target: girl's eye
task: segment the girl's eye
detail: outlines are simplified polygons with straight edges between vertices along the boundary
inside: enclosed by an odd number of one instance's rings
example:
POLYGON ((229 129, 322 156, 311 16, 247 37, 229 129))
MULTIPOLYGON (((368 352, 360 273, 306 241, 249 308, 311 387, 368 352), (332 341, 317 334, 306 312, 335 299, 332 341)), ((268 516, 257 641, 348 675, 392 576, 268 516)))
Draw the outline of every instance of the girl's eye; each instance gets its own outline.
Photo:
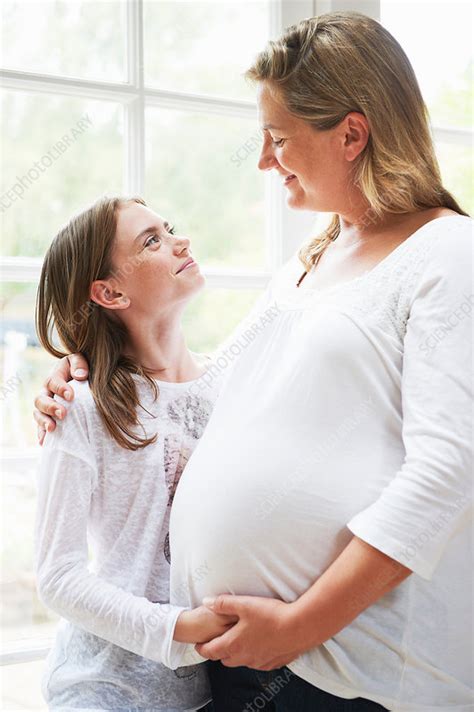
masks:
POLYGON ((167 232, 172 235, 175 235, 175 231, 176 229, 174 225, 169 225, 167 228, 167 232))
POLYGON ((285 139, 273 139, 272 142, 274 146, 279 147, 283 146, 285 139))
POLYGON ((161 238, 156 234, 152 235, 147 239, 147 240, 145 244, 145 247, 151 246, 150 245, 154 243, 151 241, 159 241, 160 244, 161 242, 161 238))

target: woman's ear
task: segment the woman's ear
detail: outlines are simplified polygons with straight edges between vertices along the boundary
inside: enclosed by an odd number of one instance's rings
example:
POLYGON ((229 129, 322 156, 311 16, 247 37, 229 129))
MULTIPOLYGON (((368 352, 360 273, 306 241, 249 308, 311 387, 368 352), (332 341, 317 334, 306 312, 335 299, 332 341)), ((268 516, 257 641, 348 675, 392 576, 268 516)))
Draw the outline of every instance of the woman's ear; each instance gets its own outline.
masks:
POLYGON ((112 288, 110 284, 105 281, 97 280, 92 283, 90 291, 90 300, 105 308, 114 310, 127 308, 130 303, 130 299, 126 295, 112 288))
POLYGON ((347 114, 343 120, 341 127, 343 132, 345 155, 347 160, 352 161, 363 151, 367 144, 369 138, 370 132, 368 121, 364 114, 354 111, 347 114))

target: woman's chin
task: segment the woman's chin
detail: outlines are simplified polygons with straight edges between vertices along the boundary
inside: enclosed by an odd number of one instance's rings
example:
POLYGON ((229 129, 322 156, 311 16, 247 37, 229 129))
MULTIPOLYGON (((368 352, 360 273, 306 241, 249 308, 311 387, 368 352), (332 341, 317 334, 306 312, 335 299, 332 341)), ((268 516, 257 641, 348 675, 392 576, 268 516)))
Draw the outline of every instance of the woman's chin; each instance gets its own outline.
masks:
POLYGON ((306 210, 310 209, 306 203, 305 196, 303 192, 299 191, 294 193, 289 192, 286 198, 287 205, 290 209, 297 210, 306 210))

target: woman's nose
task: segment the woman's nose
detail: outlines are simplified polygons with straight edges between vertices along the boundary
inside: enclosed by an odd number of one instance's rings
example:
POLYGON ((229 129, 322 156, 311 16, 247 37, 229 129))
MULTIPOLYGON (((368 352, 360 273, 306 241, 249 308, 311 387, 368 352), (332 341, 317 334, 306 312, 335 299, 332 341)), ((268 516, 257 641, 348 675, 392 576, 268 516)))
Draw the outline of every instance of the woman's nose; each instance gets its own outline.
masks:
POLYGON ((275 167, 278 163, 274 155, 272 146, 270 140, 264 139, 260 155, 258 162, 258 168, 261 170, 269 170, 275 167))

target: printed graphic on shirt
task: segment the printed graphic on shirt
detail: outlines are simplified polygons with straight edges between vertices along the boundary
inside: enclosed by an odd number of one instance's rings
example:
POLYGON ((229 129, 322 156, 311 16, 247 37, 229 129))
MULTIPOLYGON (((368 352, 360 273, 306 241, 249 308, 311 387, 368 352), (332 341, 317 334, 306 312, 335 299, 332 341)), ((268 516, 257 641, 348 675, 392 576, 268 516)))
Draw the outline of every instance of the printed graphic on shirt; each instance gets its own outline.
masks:
MULTIPOLYGON (((165 479, 168 490, 168 508, 171 507, 177 487, 183 471, 198 440, 202 435, 212 411, 212 403, 207 399, 187 393, 168 403, 167 413, 171 421, 179 427, 178 431, 167 435, 164 440, 164 461, 165 479)), ((169 531, 165 538, 163 551, 166 561, 171 564, 169 531)))
POLYGON ((168 489, 169 497, 167 506, 171 507, 179 480, 186 464, 192 452, 190 448, 182 445, 182 439, 175 434, 168 434, 164 440, 164 459, 165 479, 168 489))
POLYGON ((211 414, 212 408, 212 404, 206 399, 188 393, 169 403, 167 410, 170 420, 183 427, 186 434, 195 439, 200 439, 211 414))

